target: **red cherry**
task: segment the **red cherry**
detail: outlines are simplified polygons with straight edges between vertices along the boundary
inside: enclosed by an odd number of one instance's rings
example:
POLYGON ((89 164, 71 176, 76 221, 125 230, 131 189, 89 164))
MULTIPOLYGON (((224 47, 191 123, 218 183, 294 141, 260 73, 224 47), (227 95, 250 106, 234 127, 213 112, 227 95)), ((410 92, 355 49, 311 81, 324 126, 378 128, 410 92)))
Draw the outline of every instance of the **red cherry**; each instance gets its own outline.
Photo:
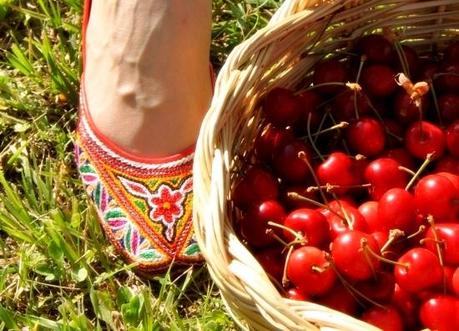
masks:
POLYGON ((347 136, 346 140, 350 148, 356 152, 365 156, 370 157, 378 155, 384 150, 385 144, 385 131, 383 125, 375 119, 367 117, 368 118, 363 118, 351 124, 346 130, 347 136))
POLYGON ((345 92, 337 95, 333 102, 331 109, 332 113, 337 121, 349 121, 356 118, 356 112, 360 115, 368 114, 371 110, 367 96, 362 92, 357 92, 350 90, 345 92))
POLYGON ((384 246, 387 242, 389 238, 389 233, 384 231, 373 231, 375 232, 371 232, 372 237, 376 240, 381 250, 384 246))
POLYGON ((454 292, 455 295, 458 296, 459 296, 459 267, 454 270, 454 271, 452 279, 452 285, 454 292))
POLYGON ((443 93, 459 93, 459 63, 453 63, 451 64, 446 64, 442 66, 439 70, 439 74, 436 83, 438 86, 437 91, 443 93))
POLYGON ((365 170, 365 178, 367 182, 371 184, 370 192, 371 198, 378 201, 389 188, 405 188, 408 183, 409 178, 407 173, 400 169, 400 164, 396 160, 388 158, 379 158, 370 163, 365 170))
POLYGON ((385 331, 404 331, 403 323, 402 319, 398 310, 391 306, 387 306, 381 307, 373 307, 367 310, 363 313, 361 318, 363 321, 373 325, 385 331))
POLYGON ((416 186, 414 193, 416 205, 419 213, 426 216, 428 215, 432 215, 436 221, 448 219, 454 219, 458 213, 459 209, 459 194, 454 185, 448 178, 437 174, 434 174, 423 177, 416 186), (431 202, 435 200, 435 204, 431 202))
POLYGON ((350 186, 358 184, 355 173, 355 160, 346 154, 339 152, 331 153, 325 161, 321 163, 317 169, 317 176, 321 185, 329 184, 334 185, 341 186, 341 188, 332 191, 338 194, 345 194, 348 190, 348 186, 350 186))
POLYGON ((359 304, 356 299, 354 293, 353 295, 351 291, 340 284, 337 284, 334 288, 329 291, 326 295, 319 298, 318 303, 330 308, 352 316, 356 314, 359 307, 359 304))
POLYGON ((269 234, 268 230, 278 231, 277 228, 272 228, 267 222, 274 222, 283 225, 286 214, 284 209, 280 203, 274 200, 267 200, 250 208, 248 212, 241 221, 240 224, 242 234, 247 240, 250 246, 258 248, 262 248, 274 243, 275 239, 269 234))
POLYGON ((263 200, 276 199, 278 196, 278 182, 276 178, 272 176, 270 172, 259 166, 254 166, 249 169, 244 177, 241 178, 235 185, 232 195, 232 202, 238 207, 242 209, 246 209, 250 206, 263 200))
POLYGON ((400 90, 397 94, 395 98, 393 107, 395 114, 395 116, 401 123, 408 124, 422 119, 429 107, 429 100, 425 95, 422 99, 421 104, 421 108, 418 107, 405 90, 400 90))
POLYGON ((425 121, 415 122, 406 132, 405 141, 405 145, 408 151, 415 157, 421 159, 425 159, 429 153, 433 153, 433 159, 438 159, 443 155, 446 145, 446 136, 442 129, 432 123, 425 121))
MULTIPOLYGON (((407 243, 402 239, 396 240, 389 245, 389 246, 385 248, 384 252, 382 252, 382 256, 393 261, 399 259, 406 249, 407 243)), ((378 243, 381 250, 385 246, 389 239, 389 231, 376 231, 371 233, 373 237, 378 243)))
POLYGON ((455 41, 447 47, 444 53, 444 59, 445 61, 450 63, 459 62, 459 41, 455 41))
POLYGON ((355 48, 356 52, 360 55, 365 55, 369 62, 380 63, 388 63, 392 60, 393 54, 393 47, 391 42, 383 36, 379 34, 371 34, 362 37, 358 39, 355 48))
MULTIPOLYGON (((314 85, 318 85, 332 83, 343 83, 347 82, 348 78, 348 70, 345 64, 336 58, 333 58, 322 61, 315 66, 312 80, 314 85)), ((322 86, 316 89, 319 93, 327 95, 337 93, 345 87, 343 86, 322 86)))
POLYGON ((454 174, 450 172, 436 172, 436 174, 441 176, 445 177, 450 180, 453 185, 454 185, 457 192, 459 193, 459 176, 454 174))
POLYGON ((446 155, 439 159, 438 160, 434 172, 448 172, 454 174, 459 175, 459 160, 449 155, 446 155))
POLYGON ((376 201, 366 201, 359 206, 358 210, 365 219, 366 221, 368 230, 371 232, 377 231, 378 228, 379 230, 380 224, 378 214, 378 202, 376 201))
POLYGON ((384 118, 383 120, 383 124, 384 124, 387 137, 387 143, 390 147, 395 148, 402 145, 403 143, 403 137, 405 132, 405 128, 402 126, 401 122, 388 118, 384 118))
POLYGON ((402 45, 401 49, 402 51, 403 57, 402 59, 396 51, 393 52, 394 61, 393 62, 398 72, 404 72, 407 76, 412 77, 416 77, 420 67, 420 60, 418 55, 415 49, 411 47, 406 45, 402 45), (407 65, 408 72, 404 69, 403 62, 407 65))
POLYGON ((290 288, 287 292, 287 297, 292 300, 301 301, 306 301, 310 298, 309 297, 296 288, 290 288))
POLYGON ((438 99, 438 107, 440 111, 440 114, 445 122, 450 122, 459 119, 459 95, 455 94, 442 94, 438 99))
POLYGON ((418 293, 435 287, 443 283, 443 269, 436 255, 427 249, 421 248, 412 248, 403 255, 398 261, 399 265, 394 266, 394 273, 397 284, 403 289, 411 293, 418 293))
POLYGON ((303 246, 293 251, 287 262, 287 278, 303 293, 310 295, 321 295, 326 293, 334 286, 337 277, 335 271, 331 268, 325 252, 315 247, 309 246, 303 246))
POLYGON ((351 280, 362 281, 369 280, 380 267, 380 260, 369 254, 364 248, 364 242, 369 246, 365 249, 371 249, 375 254, 379 254, 379 246, 375 239, 371 235, 358 231, 353 231, 349 230, 338 235, 333 242, 331 248, 331 254, 337 270, 344 276, 351 280))
POLYGON ((394 188, 388 190, 381 198, 379 201, 378 210, 378 215, 380 223, 379 230, 384 231, 388 231, 392 229, 398 229, 410 234, 415 227, 416 213, 416 205, 414 197, 412 194, 400 188, 394 188))
POLYGON ((395 282, 394 275, 390 272, 381 271, 377 273, 375 277, 368 280, 364 282, 359 282, 355 284, 355 287, 367 298, 377 302, 388 302, 392 298, 394 291, 395 282))
POLYGON ((443 267, 444 277, 444 283, 442 287, 442 288, 439 289, 445 291, 448 293, 454 294, 453 279, 454 273, 456 268, 454 267, 449 266, 445 266, 443 267))
POLYGON ((376 65, 370 65, 364 68, 362 72, 361 81, 362 84, 370 95, 376 97, 387 97, 396 91, 397 85, 395 79, 395 73, 389 66, 374 64, 376 65))
POLYGON ((301 116, 301 109, 297 100, 293 92, 287 89, 281 88, 275 88, 266 95, 263 104, 263 111, 265 115, 267 120, 275 126, 281 128, 292 125, 298 121, 301 116))
POLYGON ((445 331, 455 331, 459 330, 459 320, 457 312, 459 311, 459 302, 457 298, 445 295, 439 295, 423 303, 420 310, 420 316, 423 326, 432 330, 445 331))
POLYGON ((390 149, 385 151, 381 156, 381 157, 385 157, 394 159, 399 162, 400 165, 408 169, 413 170, 416 168, 415 162, 412 156, 408 153, 406 149, 402 148, 396 148, 394 149, 390 149))
POLYGON ((310 174, 310 170, 306 161, 299 156, 301 152, 308 160, 310 157, 310 150, 303 141, 297 139, 279 148, 275 153, 273 159, 273 166, 279 176, 288 182, 298 183, 305 182, 310 174))
MULTIPOLYGON (((298 209, 293 211, 285 218, 284 225, 294 231, 302 234, 306 240, 309 246, 320 247, 324 246, 329 241, 330 235, 329 225, 327 220, 324 215, 317 211, 312 209, 298 209)), ((284 237, 290 242, 296 239, 291 232, 284 230, 284 237)))
MULTIPOLYGON (((354 190, 358 192, 361 191, 361 186, 359 189, 358 185, 362 185, 365 184, 364 172, 367 167, 369 163, 368 159, 364 157, 356 157, 358 158, 353 159, 354 167, 354 175, 356 179, 355 180, 357 186, 354 190)), ((354 198, 350 198, 351 201, 354 198)))
POLYGON ((297 100, 300 106, 301 112, 300 118, 297 123, 296 128, 300 133, 307 133, 308 119, 311 115, 311 119, 310 126, 312 130, 316 129, 320 125, 321 117, 317 109, 318 107, 323 101, 319 94, 314 91, 310 90, 306 90, 297 96, 297 100))
POLYGON ((394 287, 393 295, 391 300, 391 304, 398 309, 402 316, 406 326, 408 330, 413 330, 417 323, 417 319, 416 314, 417 316, 418 308, 419 304, 415 297, 410 293, 403 289, 396 283, 394 287))
MULTIPOLYGON (((451 154, 452 155, 456 157, 459 157, 459 120, 453 123, 447 128, 446 133, 446 142, 448 150, 451 154)), ((456 109, 459 109, 459 105, 458 108, 456 109)))
POLYGON ((261 250, 254 253, 255 258, 256 258, 263 268, 269 275, 275 279, 280 282, 282 281, 283 271, 283 259, 281 251, 279 248, 268 248, 261 250))
POLYGON ((436 62, 435 62, 430 59, 423 59, 419 73, 419 81, 428 81, 432 80, 439 71, 440 69, 440 65, 436 62))
POLYGON ((424 241, 425 247, 434 253, 437 254, 439 246, 444 262, 444 263, 452 265, 459 266, 459 223, 437 223, 434 227, 430 227, 425 236, 426 240, 424 241), (437 239, 440 242, 439 245, 435 243, 437 239))
POLYGON ((328 209, 321 209, 320 212, 326 217, 328 222, 330 226, 330 234, 332 239, 334 239, 339 235, 346 232, 350 229, 366 232, 368 227, 364 217, 360 213, 356 208, 342 200, 336 200, 329 202, 328 209))
POLYGON ((288 143, 293 141, 294 137, 292 131, 284 129, 279 129, 269 124, 256 139, 254 146, 255 154, 258 159, 268 164, 272 163, 274 152, 280 148, 288 143))

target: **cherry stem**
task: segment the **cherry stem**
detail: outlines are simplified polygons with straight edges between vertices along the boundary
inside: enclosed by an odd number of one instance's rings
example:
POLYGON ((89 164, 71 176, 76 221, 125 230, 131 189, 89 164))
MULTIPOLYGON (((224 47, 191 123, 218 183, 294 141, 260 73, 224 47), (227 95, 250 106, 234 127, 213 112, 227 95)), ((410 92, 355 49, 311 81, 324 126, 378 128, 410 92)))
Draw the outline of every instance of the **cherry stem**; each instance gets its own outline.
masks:
POLYGON ((400 238, 405 236, 405 233, 402 231, 398 229, 391 229, 389 233, 389 237, 388 239, 381 249, 381 254, 384 254, 389 247, 397 240, 400 238))
POLYGON ((308 91, 316 89, 322 87, 335 86, 346 87, 354 91, 360 91, 362 90, 361 86, 357 83, 353 83, 347 82, 348 83, 340 82, 326 82, 328 83, 324 83, 313 85, 312 85, 295 93, 296 95, 300 94, 305 91, 308 91))
MULTIPOLYGON (((315 182, 319 187, 320 185, 320 183, 315 173, 314 169, 310 163, 304 152, 300 152, 298 155, 299 158, 303 160, 306 164, 315 182)), ((323 190, 319 190, 320 194, 323 200, 323 201, 327 203, 327 198, 324 193, 323 190)), ((322 161, 324 160, 322 157, 322 161)), ((315 146, 314 143, 313 146, 315 146)), ((309 132, 309 127, 308 130, 309 132)))
POLYGON ((350 230, 354 230, 353 225, 349 216, 349 215, 346 210, 333 192, 330 193, 334 196, 335 201, 338 203, 344 218, 345 222, 347 223, 348 227, 350 230))
POLYGON ((276 234, 274 232, 272 229, 266 229, 265 233, 273 238, 280 243, 285 247, 289 247, 290 245, 290 243, 288 243, 281 238, 276 234))
POLYGON ((407 173, 411 175, 411 176, 415 176, 416 174, 415 172, 410 169, 403 166, 399 166, 398 169, 407 173))
POLYGON ((406 191, 409 191, 414 184, 415 182, 418 178, 423 172, 425 170, 432 160, 434 154, 433 153, 429 153, 426 158, 425 160, 413 177, 412 177, 410 181, 405 188, 406 191))
POLYGON ((388 259, 382 256, 377 254, 369 247, 368 242, 364 237, 361 241, 361 246, 364 251, 367 252, 375 258, 380 260, 381 261, 392 265, 396 265, 401 266, 407 269, 409 268, 409 265, 404 263, 402 263, 388 259))
MULTIPOLYGON (((320 183, 315 173, 314 169, 311 165, 304 152, 298 152, 298 157, 302 159, 306 164, 307 165, 314 180, 318 186, 319 187, 320 187, 320 183)), ((353 227, 350 221, 349 217, 344 208, 343 208, 340 203, 340 207, 343 213, 343 217, 337 213, 333 211, 334 213, 344 220, 348 225, 348 226, 352 231, 353 227)), ((320 194, 322 198, 325 203, 328 203, 327 197, 322 189, 319 189, 320 194)), ((308 127, 308 132, 310 135, 310 129, 309 125, 311 116, 311 114, 309 114, 308 127)), ((331 193, 335 200, 338 200, 335 194, 331 193)), ((324 208, 332 211, 328 206, 324 208)), ((316 148, 316 147, 313 143, 313 147, 316 148)), ((314 201, 314 200, 309 199, 309 200, 314 201)), ((305 198, 307 197, 302 197, 305 198)), ((325 206, 327 205, 322 205, 325 206)))
MULTIPOLYGON (((356 83, 358 84, 360 79, 361 73, 362 73, 363 67, 366 61, 366 55, 362 55, 360 59, 359 69, 358 70, 356 79, 356 83)), ((354 90, 354 106, 355 116, 358 121, 360 118, 359 110, 358 105, 358 101, 357 99, 358 95, 358 91, 356 90, 354 90)))
POLYGON ((285 288, 288 285, 289 281, 288 277, 287 276, 287 268, 289 260, 294 249, 294 246, 290 246, 289 250, 287 254, 284 266, 282 280, 282 284, 285 288))
POLYGON ((438 102, 437 94, 432 80, 431 81, 430 79, 429 84, 433 99, 436 113, 439 121, 440 126, 443 127, 443 121, 440 110, 438 102))
POLYGON ((353 102, 354 104, 354 108, 355 116, 357 121, 360 120, 360 117, 358 103, 357 96, 358 98, 358 92, 356 91, 354 91, 354 98, 353 102))
POLYGON ((332 126, 332 127, 318 131, 313 134, 312 133, 312 137, 316 137, 324 133, 331 132, 329 131, 334 131, 339 129, 343 129, 349 126, 349 123, 344 121, 341 122, 337 124, 332 126))
POLYGON ((322 161, 324 161, 324 158, 320 151, 317 147, 313 139, 311 132, 311 127, 312 113, 310 113, 308 114, 307 127, 307 133, 309 141, 314 150, 321 160, 322 161))
POLYGON ((358 70, 356 78, 356 83, 359 83, 362 71, 365 63, 366 63, 367 57, 366 55, 362 55, 360 59, 359 67, 358 70))
POLYGON ((341 215, 332 209, 327 205, 314 200, 301 195, 296 192, 288 192, 287 195, 291 198, 295 200, 304 201, 312 204, 318 207, 325 209, 329 211, 338 217, 347 222, 347 220, 341 215))
MULTIPOLYGON (((304 235, 300 232, 295 231, 292 229, 286 226, 273 222, 269 221, 267 224, 273 227, 279 228, 283 230, 287 231, 293 235, 295 239, 294 243, 302 243, 307 245, 308 244, 308 240, 305 235, 304 235)), ((289 246, 291 244, 290 242, 289 246)))
POLYGON ((403 138, 397 135, 391 131, 390 130, 384 123, 383 124, 385 128, 386 133, 393 138, 400 142, 404 141, 403 140, 403 138))
MULTIPOLYGON (((321 121, 317 129, 318 131, 322 130, 323 126, 324 126, 328 115, 326 111, 324 112, 323 113, 323 117, 322 115, 321 121)), ((315 134, 314 141, 315 144, 319 136, 315 134)), ((317 108, 319 109, 320 108, 320 104, 317 108)), ((306 138, 305 136, 304 138, 306 138)))
POLYGON ((348 189, 363 188, 367 188, 371 187, 371 184, 350 185, 346 186, 336 185, 334 185, 327 183, 327 184, 320 186, 312 186, 308 187, 306 191, 309 192, 315 192, 320 190, 324 190, 329 193, 337 189, 341 189, 344 188, 348 189))
MULTIPOLYGON (((322 161, 324 161, 324 159, 311 136, 311 127, 310 127, 312 115, 311 112, 308 116, 307 129, 308 136, 311 144, 313 148, 316 152, 322 161)), ((316 184, 320 187, 320 183, 315 173, 314 169, 309 162, 304 152, 301 152, 297 155, 302 158, 307 165, 313 177, 316 184)), ((346 222, 351 230, 353 229, 352 223, 350 222, 349 217, 346 212, 342 206, 340 206, 343 213, 345 222, 346 222)), ((327 198, 324 193, 323 190, 319 189, 320 194, 324 202, 328 203, 327 198)), ((331 193, 335 200, 337 200, 336 196, 332 191, 331 193)), ((336 123, 331 114, 329 114, 333 121, 336 123)), ((347 150, 347 147, 344 140, 343 141, 344 145, 347 150)), ((349 155, 349 150, 348 153, 349 155)))
POLYGON ((403 71, 409 76, 410 76, 410 73, 408 63, 404 52, 402 47, 398 41, 394 43, 394 47, 400 60, 402 67, 403 71))
POLYGON ((418 230, 414 233, 407 237, 407 239, 411 239, 423 233, 424 232, 425 232, 426 227, 423 225, 421 225, 418 230))
POLYGON ((398 136, 391 131, 389 129, 385 123, 383 118, 379 113, 377 109, 376 109, 368 96, 366 96, 366 100, 371 109, 380 122, 384 127, 385 131, 387 134, 400 142, 404 141, 403 140, 403 138, 398 136))
POLYGON ((444 262, 443 257, 441 244, 439 244, 443 241, 439 240, 438 233, 437 233, 435 221, 432 215, 429 215, 427 218, 428 223, 431 225, 432 231, 434 238, 435 245, 436 247, 439 260, 440 263, 442 267, 444 266, 444 262))

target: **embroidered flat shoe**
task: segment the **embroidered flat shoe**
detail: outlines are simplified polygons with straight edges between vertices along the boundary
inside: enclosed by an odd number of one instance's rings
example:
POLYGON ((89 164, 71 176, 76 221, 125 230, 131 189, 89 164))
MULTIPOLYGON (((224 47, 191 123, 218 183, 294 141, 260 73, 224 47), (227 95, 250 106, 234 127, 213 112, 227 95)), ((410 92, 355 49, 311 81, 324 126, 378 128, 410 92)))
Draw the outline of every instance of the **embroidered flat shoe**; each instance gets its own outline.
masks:
MULTIPOLYGON (((117 251, 129 263, 136 263, 138 271, 144 273, 157 273, 170 267, 171 263, 186 265, 200 263, 203 259, 193 235, 192 218, 192 167, 194 146, 179 154, 164 158, 142 158, 128 153, 116 145, 97 130, 88 111, 84 87, 84 80, 81 79, 79 123, 76 130, 75 149, 75 158, 82 182, 97 211, 99 221, 106 235, 117 251)), ((83 57, 85 44, 84 38, 90 10, 91 0, 86 0, 83 24, 83 57)))

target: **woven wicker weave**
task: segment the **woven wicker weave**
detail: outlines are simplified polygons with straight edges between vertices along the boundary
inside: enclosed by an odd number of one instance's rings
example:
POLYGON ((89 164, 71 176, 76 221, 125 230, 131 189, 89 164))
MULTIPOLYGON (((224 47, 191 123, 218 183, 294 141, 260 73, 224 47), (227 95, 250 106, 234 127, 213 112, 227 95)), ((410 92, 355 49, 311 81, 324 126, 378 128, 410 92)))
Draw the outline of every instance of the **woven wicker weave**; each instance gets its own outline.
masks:
POLYGON ((354 318, 313 303, 294 301, 282 298, 280 294, 249 250, 241 243, 232 227, 233 210, 228 198, 232 183, 236 178, 240 164, 238 156, 251 149, 254 139, 260 128, 259 100, 275 86, 295 88, 316 62, 326 54, 348 46, 352 40, 363 34, 387 27, 402 41, 411 45, 421 52, 430 50, 433 42, 441 48, 447 40, 459 35, 459 0, 424 1, 404 0, 345 0, 341 1, 297 0, 287 0, 273 17, 269 25, 232 51, 218 77, 211 108, 203 123, 196 149, 194 168, 194 217, 196 236, 206 258, 211 275, 218 286, 229 312, 242 328, 261 330, 328 330, 369 331, 377 329, 354 318))

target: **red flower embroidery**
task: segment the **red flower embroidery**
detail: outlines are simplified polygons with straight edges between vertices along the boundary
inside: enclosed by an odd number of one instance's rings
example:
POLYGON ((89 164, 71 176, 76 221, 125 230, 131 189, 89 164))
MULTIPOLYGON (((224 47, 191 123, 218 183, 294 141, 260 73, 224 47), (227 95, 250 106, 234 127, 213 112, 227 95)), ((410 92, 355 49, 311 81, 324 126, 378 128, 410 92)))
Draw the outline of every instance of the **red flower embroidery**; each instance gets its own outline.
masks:
POLYGON ((163 223, 174 223, 176 219, 180 218, 183 214, 183 210, 182 203, 184 198, 183 194, 179 191, 172 191, 167 185, 162 185, 159 189, 157 194, 151 196, 150 200, 150 204, 153 208, 150 215, 153 220, 162 220, 163 223))

